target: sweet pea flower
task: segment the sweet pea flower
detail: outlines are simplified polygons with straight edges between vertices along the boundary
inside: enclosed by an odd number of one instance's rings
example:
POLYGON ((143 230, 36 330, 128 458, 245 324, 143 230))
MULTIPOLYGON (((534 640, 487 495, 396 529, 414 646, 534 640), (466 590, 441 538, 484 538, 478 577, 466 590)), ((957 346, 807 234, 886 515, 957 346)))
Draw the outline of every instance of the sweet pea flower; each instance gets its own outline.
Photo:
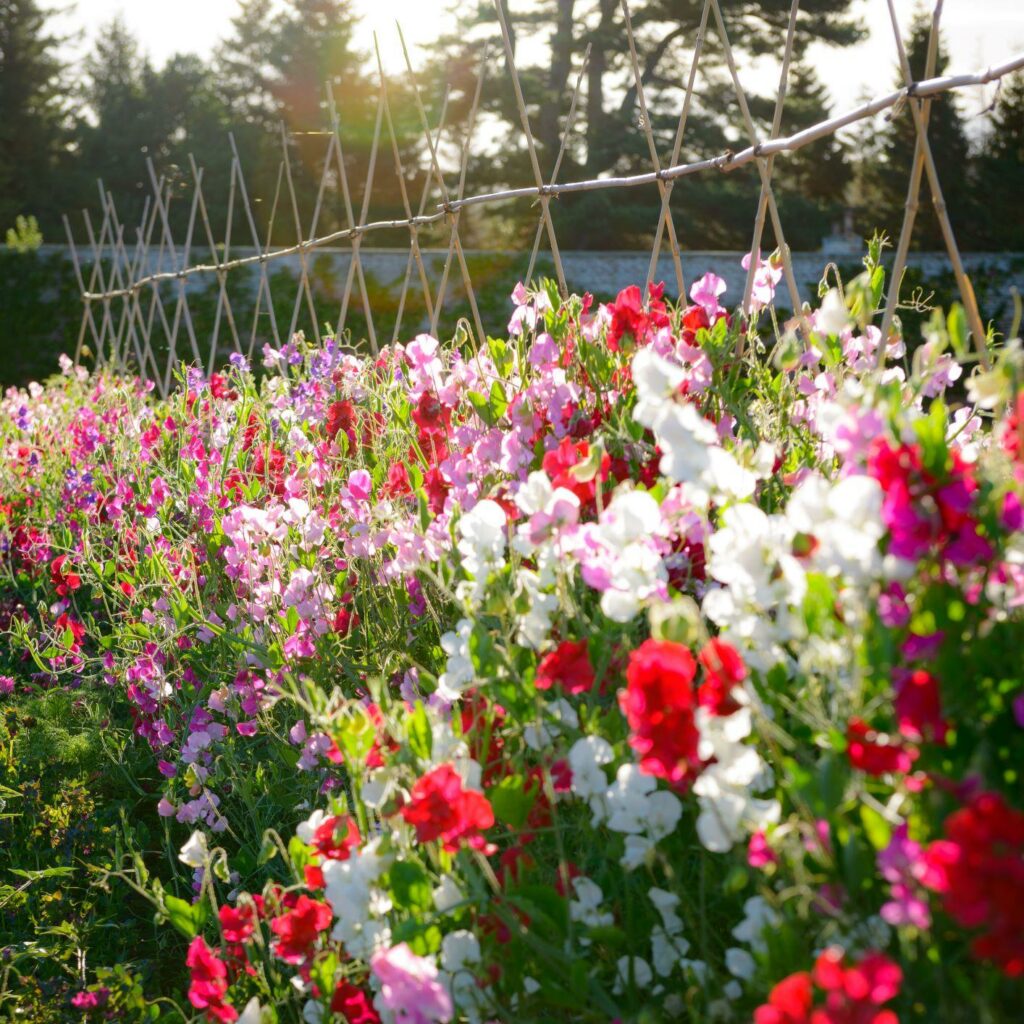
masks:
POLYGON ((454 1012, 451 996, 439 979, 439 972, 434 960, 414 954, 406 942, 375 953, 370 961, 370 967, 380 987, 379 1001, 381 1008, 391 1011, 397 1024, 444 1024, 452 1019, 454 1012))

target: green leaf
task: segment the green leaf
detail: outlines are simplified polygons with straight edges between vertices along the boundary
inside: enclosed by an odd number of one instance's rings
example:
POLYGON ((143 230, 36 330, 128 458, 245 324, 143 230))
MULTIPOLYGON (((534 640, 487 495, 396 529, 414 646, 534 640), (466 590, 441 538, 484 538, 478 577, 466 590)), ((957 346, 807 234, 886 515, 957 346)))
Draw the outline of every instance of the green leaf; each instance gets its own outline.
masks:
POLYGON ((397 906, 410 909, 429 910, 433 902, 433 894, 429 879, 423 867, 415 861, 398 861, 392 865, 389 874, 392 897, 397 906))
POLYGON ((406 731, 410 749, 420 760, 429 761, 432 749, 432 731, 425 710, 421 701, 417 701, 413 712, 407 722, 406 731))
POLYGON ((492 384, 490 391, 489 402, 489 408, 495 423, 503 417, 508 407, 508 402, 504 390, 499 381, 495 380, 492 384))
POLYGON ((69 866, 62 866, 35 870, 29 870, 13 868, 8 869, 11 874, 33 881, 46 878, 57 877, 67 877, 74 874, 74 868, 69 866))
POLYGON ((208 908, 205 901, 194 904, 170 895, 164 895, 164 906, 170 923, 182 934, 189 939, 194 938, 199 932, 206 921, 208 914, 208 908))
POLYGON ((859 811, 866 835, 874 849, 881 850, 888 846, 891 836, 891 827, 880 814, 868 805, 861 804, 859 811))
POLYGON ((490 407, 488 397, 478 392, 472 391, 467 393, 467 397, 476 412, 486 425, 492 427, 497 423, 490 407))
POLYGON ((515 829, 519 829, 523 827, 537 796, 539 785, 535 782, 525 790, 522 776, 517 774, 505 778, 487 791, 487 797, 491 804, 497 820, 515 829))

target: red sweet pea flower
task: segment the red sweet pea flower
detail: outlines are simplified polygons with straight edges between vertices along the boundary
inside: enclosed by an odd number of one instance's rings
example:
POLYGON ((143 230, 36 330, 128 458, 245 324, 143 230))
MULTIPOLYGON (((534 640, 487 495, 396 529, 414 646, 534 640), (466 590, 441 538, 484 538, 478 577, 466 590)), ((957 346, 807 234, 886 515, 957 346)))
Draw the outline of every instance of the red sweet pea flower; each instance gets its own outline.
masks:
POLYGON ((66 568, 67 555, 59 555, 50 563, 50 570, 51 582, 57 594, 62 597, 80 588, 81 584, 81 577, 66 568))
POLYGON ((211 375, 209 382, 211 393, 215 399, 226 399, 233 401, 237 399, 238 395, 234 390, 229 388, 224 378, 221 374, 215 373, 211 375))
POLYGON ((440 401, 436 395, 424 391, 411 412, 411 417, 416 425, 425 433, 446 433, 449 426, 451 413, 440 401))
POLYGON ((226 943, 236 944, 245 942, 254 934, 257 910, 251 905, 247 903, 236 907, 222 906, 219 911, 219 918, 223 937, 226 943))
POLYGON ((188 991, 189 1000, 196 1009, 205 1010, 208 1017, 221 1022, 230 1022, 238 1019, 238 1014, 234 1007, 224 1001, 228 986, 226 964, 213 953, 201 936, 197 936, 190 944, 186 960, 186 964, 190 970, 190 985, 188 991))
POLYGON ((892 773, 908 773, 919 753, 916 749, 905 746, 898 740, 875 731, 862 720, 856 717, 849 720, 847 731, 847 752, 851 765, 855 768, 874 776, 892 773))
POLYGON ((438 515, 444 510, 445 502, 450 486, 437 466, 432 466, 425 472, 423 486, 428 498, 428 508, 431 513, 438 515))
POLYGON ((351 444, 355 445, 355 435, 354 428, 356 417, 355 409, 351 401, 339 401, 333 403, 328 407, 324 427, 327 436, 334 440, 339 432, 344 432, 348 438, 351 444))
POLYGON ((557 648, 543 657, 537 667, 535 678, 535 687, 540 690, 547 690, 556 685, 569 694, 576 695, 590 691, 595 683, 594 671, 589 658, 587 641, 561 641, 557 648))
POLYGON ((685 308, 682 319, 682 340, 692 346, 698 330, 710 328, 711 324, 707 311, 702 305, 693 305, 685 308))
POLYGON ((268 490, 276 496, 281 497, 284 493, 284 482, 286 465, 284 451, 272 445, 257 450, 252 463, 252 473, 255 478, 261 481, 268 490))
POLYGON ((310 899, 307 895, 300 895, 293 909, 271 921, 271 930, 279 937, 273 948, 275 955, 286 962, 296 964, 304 963, 312 953, 312 948, 323 931, 330 925, 333 916, 330 905, 310 899))
POLYGON ((878 1008, 898 995, 903 980, 900 967, 881 953, 869 952, 856 963, 848 966, 842 949, 833 948, 825 951, 817 959, 813 973, 799 972, 788 977, 772 988, 768 1003, 755 1010, 754 1024, 899 1024, 893 1011, 878 1008), (824 1005, 814 1006, 814 985, 825 991, 824 1005))
POLYGON ((339 983, 331 999, 330 1010, 334 1013, 340 1014, 348 1024, 380 1024, 380 1018, 366 992, 343 978, 339 983))
POLYGON ((693 683, 696 672, 696 663, 689 649, 678 643, 649 639, 630 654, 627 670, 627 689, 619 693, 619 703, 631 729, 630 745, 640 756, 640 768, 644 773, 665 779, 678 788, 686 788, 701 769, 697 752, 699 733, 694 723, 695 697, 693 683))
POLYGON ((84 638, 86 631, 82 623, 72 618, 66 613, 62 613, 55 621, 54 627, 57 633, 63 638, 63 634, 68 631, 73 635, 69 646, 70 651, 76 652, 80 649, 82 639, 84 638))
POLYGON ((573 471, 577 466, 588 461, 590 457, 590 445, 586 440, 575 442, 566 436, 556 448, 545 453, 542 460, 542 467, 551 479, 553 487, 566 489, 575 494, 584 508, 594 502, 596 494, 598 476, 602 482, 608 479, 612 459, 604 453, 596 475, 589 480, 584 481, 577 478, 573 471))
POLYGON ((351 851, 360 844, 361 839, 357 824, 350 815, 328 817, 315 831, 312 845, 324 857, 331 860, 347 860, 351 855, 351 851))
POLYGON ((808 1024, 813 1000, 812 982, 809 972, 800 972, 789 976, 774 986, 769 995, 769 1002, 755 1010, 754 1017, 755 1024, 808 1024))
POLYGON ((494 815, 490 804, 482 793, 464 789, 461 778, 451 764, 443 764, 419 779, 413 787, 410 800, 401 808, 402 817, 416 829, 419 842, 429 842, 441 837, 445 851, 456 852, 464 840, 472 848, 489 852, 493 851, 481 833, 494 825, 494 815))
POLYGON ((740 655, 732 646, 716 637, 707 643, 698 655, 698 660, 705 671, 705 679, 698 689, 698 704, 714 714, 724 716, 731 714, 740 707, 731 695, 731 691, 746 678, 747 669, 740 655))
POLYGON ((668 326, 670 322, 666 307, 662 299, 664 292, 664 283, 648 286, 648 308, 644 310, 640 288, 634 284, 619 292, 614 303, 608 307, 612 320, 607 339, 608 348, 612 351, 619 351, 623 337, 627 337, 638 346, 647 344, 654 333, 661 328, 668 326))
POLYGON ((389 468, 386 481, 382 489, 383 496, 393 498, 401 497, 411 494, 411 485, 407 469, 403 462, 393 463, 389 468))
POLYGON ((992 961, 1009 977, 1024 977, 1024 814, 1008 806, 1000 793, 985 792, 975 795, 968 805, 951 815, 945 822, 945 838, 932 842, 924 852, 924 867, 921 880, 926 887, 942 895, 944 909, 962 927, 982 930, 972 943, 974 956, 992 961))
POLYGON ((926 671, 921 669, 910 672, 902 672, 897 677, 897 689, 895 705, 899 730, 902 735, 915 742, 920 742, 929 737, 939 744, 945 744, 948 725, 941 712, 941 699, 938 679, 926 671))

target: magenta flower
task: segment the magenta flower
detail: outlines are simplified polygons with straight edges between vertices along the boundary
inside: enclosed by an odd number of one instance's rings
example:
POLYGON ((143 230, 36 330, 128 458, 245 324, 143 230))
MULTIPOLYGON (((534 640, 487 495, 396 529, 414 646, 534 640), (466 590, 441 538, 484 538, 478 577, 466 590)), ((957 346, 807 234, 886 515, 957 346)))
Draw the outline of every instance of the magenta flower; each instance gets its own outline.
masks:
POLYGON ((920 896, 919 881, 925 868, 921 845, 909 838, 907 824, 903 823, 894 831, 887 847, 877 854, 877 864, 882 877, 891 884, 891 900, 883 905, 880 911, 881 917, 892 926, 911 925, 920 929, 928 928, 931 922, 928 902, 920 896))

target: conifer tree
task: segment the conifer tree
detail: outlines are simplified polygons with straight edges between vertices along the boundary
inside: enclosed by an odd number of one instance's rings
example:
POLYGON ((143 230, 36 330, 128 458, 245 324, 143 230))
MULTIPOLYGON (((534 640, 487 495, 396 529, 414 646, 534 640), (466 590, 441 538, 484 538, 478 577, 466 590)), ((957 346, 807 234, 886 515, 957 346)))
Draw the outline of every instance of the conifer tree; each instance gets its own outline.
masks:
POLYGON ((59 186, 57 171, 65 163, 67 148, 66 117, 67 109, 64 94, 64 66, 55 51, 59 41, 47 28, 47 15, 35 0, 0 0, 0 229, 13 226, 17 215, 33 215, 37 217, 46 235, 57 232, 64 196, 59 186))
MULTIPOLYGON (((949 92, 933 97, 928 124, 928 137, 949 216, 960 244, 971 244, 976 232, 977 223, 970 179, 969 146, 956 92, 949 92)), ((905 210, 908 182, 913 164, 917 137, 912 113, 906 105, 888 123, 878 160, 868 174, 870 207, 865 213, 874 223, 861 225, 869 232, 875 228, 882 228, 893 238, 898 237, 905 210)), ((911 245, 916 249, 941 250, 944 246, 939 220, 935 212, 926 175, 922 177, 922 186, 911 245)), ((931 15, 919 6, 914 15, 907 44, 908 61, 915 81, 924 79, 931 22, 931 15)), ((942 76, 948 65, 948 56, 944 40, 940 35, 934 76, 942 76)), ((897 72, 897 87, 905 85, 902 72, 897 72)))
POLYGON ((1018 214, 1024 204, 1024 73, 1019 72, 1002 82, 996 106, 991 115, 989 130, 977 160, 976 187, 984 199, 982 220, 984 235, 979 241, 979 249, 1024 251, 1024 218, 1018 214))

